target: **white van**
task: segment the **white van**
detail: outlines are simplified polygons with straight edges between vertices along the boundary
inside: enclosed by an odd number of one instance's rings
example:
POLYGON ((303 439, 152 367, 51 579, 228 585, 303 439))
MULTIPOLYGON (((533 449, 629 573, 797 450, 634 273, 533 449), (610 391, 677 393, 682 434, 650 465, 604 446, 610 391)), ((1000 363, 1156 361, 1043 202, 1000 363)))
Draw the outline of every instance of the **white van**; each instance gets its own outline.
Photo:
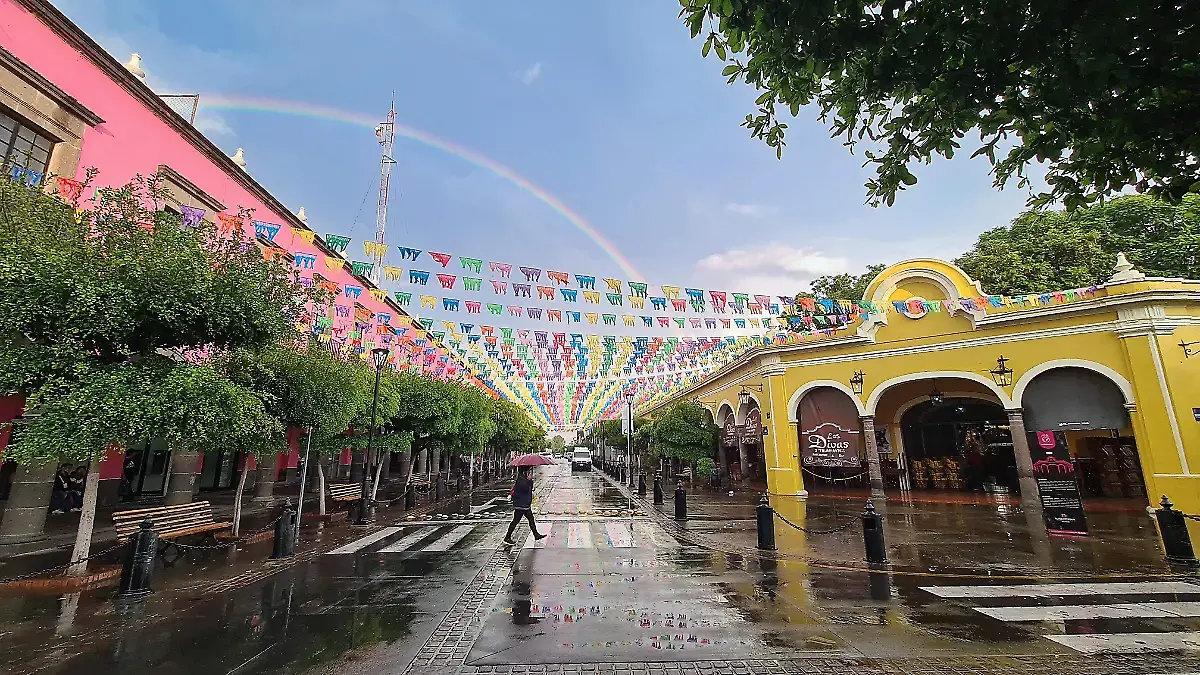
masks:
POLYGON ((573 451, 571 461, 572 471, 581 470, 590 471, 592 467, 591 452, 589 448, 585 447, 575 447, 573 451))

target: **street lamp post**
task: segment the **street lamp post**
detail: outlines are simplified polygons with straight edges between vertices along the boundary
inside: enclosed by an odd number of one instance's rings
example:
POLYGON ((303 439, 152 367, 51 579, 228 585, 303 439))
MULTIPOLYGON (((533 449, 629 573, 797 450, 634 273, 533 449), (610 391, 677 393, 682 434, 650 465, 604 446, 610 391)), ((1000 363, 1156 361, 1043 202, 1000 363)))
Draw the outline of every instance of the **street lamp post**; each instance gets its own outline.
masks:
POLYGON ((629 477, 630 485, 633 486, 633 467, 632 440, 634 421, 633 423, 632 405, 634 398, 633 392, 627 392, 625 397, 626 401, 626 417, 628 421, 626 430, 627 442, 626 464, 629 470, 629 477))
POLYGON ((374 434, 377 421, 377 413, 378 395, 381 372, 388 356, 388 350, 384 348, 376 348, 371 350, 371 357, 376 370, 376 374, 373 392, 371 423, 368 434, 368 444, 364 456, 364 464, 361 485, 360 505, 354 525, 368 525, 374 521, 374 517, 369 488, 370 459, 372 455, 374 434))

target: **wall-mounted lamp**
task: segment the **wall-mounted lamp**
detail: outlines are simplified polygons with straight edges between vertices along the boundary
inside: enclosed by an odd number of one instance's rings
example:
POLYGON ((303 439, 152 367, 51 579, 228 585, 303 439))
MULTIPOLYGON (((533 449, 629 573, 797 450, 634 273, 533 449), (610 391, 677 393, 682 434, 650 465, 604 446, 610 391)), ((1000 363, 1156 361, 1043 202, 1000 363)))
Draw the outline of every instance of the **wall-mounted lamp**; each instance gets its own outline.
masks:
POLYGON ((760 393, 763 393, 763 387, 760 383, 759 385, 741 385, 741 389, 739 395, 739 406, 746 405, 748 401, 751 397, 750 390, 754 390, 760 393))
POLYGON ((997 367, 989 371, 992 378, 997 385, 1003 387, 1011 386, 1012 382, 1013 370, 1006 366, 1007 359, 1001 355, 997 361, 997 367))
POLYGON ((853 374, 849 381, 852 392, 856 395, 861 395, 863 391, 864 375, 863 371, 859 370, 853 374))
POLYGON ((1178 344, 1184 351, 1185 358, 1189 358, 1190 356, 1195 354, 1200 353, 1200 351, 1190 348, 1194 345, 1200 345, 1200 341, 1186 342, 1182 341, 1178 344))
POLYGON ((930 401, 936 406, 942 404, 944 400, 944 396, 942 392, 936 388, 936 384, 934 388, 930 393, 929 396, 930 401))

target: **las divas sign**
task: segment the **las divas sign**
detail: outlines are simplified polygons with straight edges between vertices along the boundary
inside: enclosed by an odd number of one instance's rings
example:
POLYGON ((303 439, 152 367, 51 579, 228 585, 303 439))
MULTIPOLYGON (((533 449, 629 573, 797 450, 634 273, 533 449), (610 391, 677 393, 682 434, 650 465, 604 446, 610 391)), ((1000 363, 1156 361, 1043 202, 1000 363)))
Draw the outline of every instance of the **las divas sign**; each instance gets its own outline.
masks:
POLYGON ((858 411, 853 402, 842 392, 829 388, 818 388, 805 395, 799 407, 802 464, 806 466, 833 467, 858 467, 862 465, 861 451, 861 435, 858 425, 858 411))

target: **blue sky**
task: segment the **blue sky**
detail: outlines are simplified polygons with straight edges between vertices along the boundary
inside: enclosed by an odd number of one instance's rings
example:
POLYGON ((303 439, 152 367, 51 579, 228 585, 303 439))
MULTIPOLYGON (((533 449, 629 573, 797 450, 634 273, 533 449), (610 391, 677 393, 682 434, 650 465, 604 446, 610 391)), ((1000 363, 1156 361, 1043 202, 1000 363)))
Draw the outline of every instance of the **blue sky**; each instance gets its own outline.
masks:
MULTIPOLYGON (((1021 190, 994 191, 985 161, 961 158, 918 168, 919 183, 888 209, 863 204, 868 171, 806 110, 791 125, 782 161, 738 125, 753 108, 754 91, 724 83, 716 58, 704 59, 677 17, 677 3, 616 0, 594 3, 531 0, 490 4, 471 0, 349 0, 314 2, 303 0, 209 0, 199 4, 149 0, 56 0, 57 6, 122 61, 136 50, 158 93, 207 92, 290 99, 383 116, 394 88, 400 121, 506 164, 583 215, 632 261, 649 282, 748 292, 795 293, 817 274, 860 270, 865 264, 922 256, 954 257, 968 247, 980 231, 1009 223, 1028 196, 1021 190)), ((620 276, 617 266, 566 219, 513 185, 446 153, 398 139, 388 243, 603 276, 620 276)), ((291 208, 305 207, 314 230, 354 236, 351 257, 361 258, 361 240, 372 235, 379 149, 369 129, 334 122, 240 111, 203 111, 197 124, 228 153, 243 146, 251 173, 291 208)))

